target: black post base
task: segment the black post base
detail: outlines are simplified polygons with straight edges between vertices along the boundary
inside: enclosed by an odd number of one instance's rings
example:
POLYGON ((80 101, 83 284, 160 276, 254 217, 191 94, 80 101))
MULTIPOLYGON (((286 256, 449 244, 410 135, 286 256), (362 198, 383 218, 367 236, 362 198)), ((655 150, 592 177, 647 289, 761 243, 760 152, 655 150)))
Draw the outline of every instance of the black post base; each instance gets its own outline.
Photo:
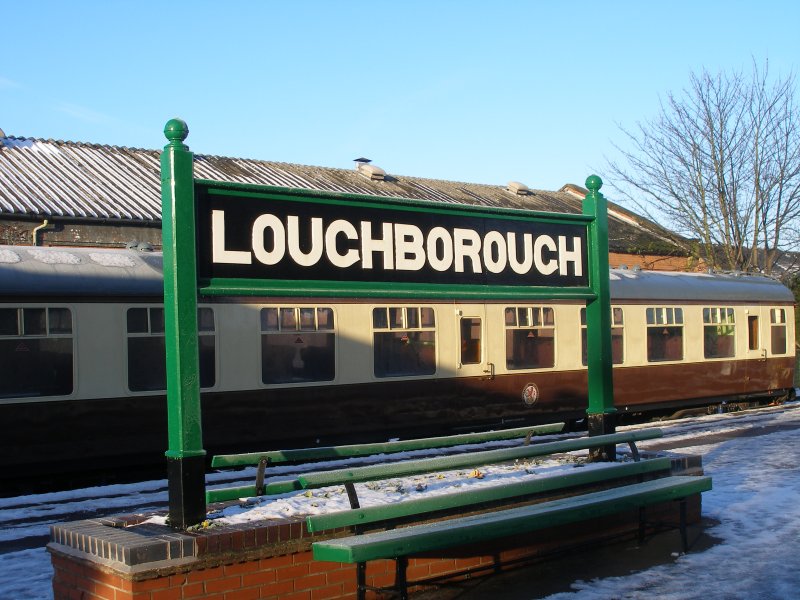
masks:
MULTIPOLYGON (((588 432, 590 436, 611 434, 615 433, 616 417, 615 413, 602 413, 598 414, 588 414, 588 432)), ((615 445, 610 445, 590 449, 589 455, 591 462, 600 462, 598 461, 613 462, 616 460, 616 449, 615 445)))
POLYGON ((168 487, 169 499, 169 512, 168 523, 173 529, 184 530, 205 520, 206 516, 205 489, 205 457, 201 455, 181 458, 175 458, 167 457, 168 487))

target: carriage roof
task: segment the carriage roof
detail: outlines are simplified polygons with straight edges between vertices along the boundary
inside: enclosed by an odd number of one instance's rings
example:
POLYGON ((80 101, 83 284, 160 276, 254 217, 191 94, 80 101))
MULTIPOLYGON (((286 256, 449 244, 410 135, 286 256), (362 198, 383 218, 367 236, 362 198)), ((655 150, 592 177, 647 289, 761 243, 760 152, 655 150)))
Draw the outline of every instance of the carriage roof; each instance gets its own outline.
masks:
MULTIPOLYGON (((148 252, 135 249, 109 248, 0 246, 0 289, 4 296, 157 296, 163 293, 163 259, 161 252, 148 252)), ((774 279, 759 275, 649 271, 626 269, 611 269, 610 284, 612 301, 640 301, 667 302, 695 301, 793 303, 794 298, 790 290, 774 279)))

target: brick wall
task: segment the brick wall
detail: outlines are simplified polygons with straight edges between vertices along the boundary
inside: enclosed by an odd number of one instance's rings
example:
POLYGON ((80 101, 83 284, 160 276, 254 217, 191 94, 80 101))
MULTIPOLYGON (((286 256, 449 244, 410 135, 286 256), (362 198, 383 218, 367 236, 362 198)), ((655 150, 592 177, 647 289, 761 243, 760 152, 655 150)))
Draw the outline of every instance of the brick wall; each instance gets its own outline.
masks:
MULTIPOLYGON (((88 528, 74 528, 75 536, 53 536, 62 541, 73 540, 70 545, 53 541, 48 547, 54 569, 53 588, 55 600, 181 600, 185 599, 228 600, 262 599, 317 600, 354 597, 356 589, 355 565, 314 561, 309 546, 316 536, 309 534, 299 522, 230 526, 190 534, 196 542, 190 556, 129 565, 97 556, 103 544, 90 540, 82 532, 88 528), (79 551, 76 547, 93 548, 98 552, 79 551)), ((470 547, 457 548, 410 559, 407 572, 409 582, 425 581, 425 589, 443 579, 451 580, 491 575, 501 564, 505 570, 574 546, 596 543, 635 532, 638 525, 638 511, 609 518, 566 526, 470 547)), ((392 586, 395 578, 395 561, 379 560, 367 564, 367 584, 374 586, 392 586)), ((677 504, 673 503, 648 509, 648 517, 677 522, 677 504)), ((689 522, 700 520, 700 497, 689 500, 689 522)), ((144 530, 151 541, 154 528, 148 525, 144 530)), ((175 533, 162 535, 175 543, 175 533)), ((120 528, 124 523, 119 519, 113 527, 120 528)))
POLYGON ((690 257, 629 254, 625 254, 609 252, 609 265, 613 268, 618 268, 625 266, 631 269, 637 266, 644 270, 665 271, 687 271, 691 272, 700 271, 705 271, 707 267, 704 261, 700 261, 690 257))
MULTIPOLYGON (((105 225, 81 222, 52 221, 37 234, 37 244, 47 246, 85 246, 120 247, 134 241, 150 243, 156 249, 161 249, 161 235, 160 224, 142 223, 109 224, 105 225)), ((636 266, 646 270, 679 271, 690 271, 705 270, 705 263, 688 257, 631 254, 611 252, 608 257, 610 266, 616 268, 622 265, 632 268, 636 266)), ((0 244, 17 245, 31 245, 33 228, 42 224, 40 220, 33 221, 0 218, 0 244)))

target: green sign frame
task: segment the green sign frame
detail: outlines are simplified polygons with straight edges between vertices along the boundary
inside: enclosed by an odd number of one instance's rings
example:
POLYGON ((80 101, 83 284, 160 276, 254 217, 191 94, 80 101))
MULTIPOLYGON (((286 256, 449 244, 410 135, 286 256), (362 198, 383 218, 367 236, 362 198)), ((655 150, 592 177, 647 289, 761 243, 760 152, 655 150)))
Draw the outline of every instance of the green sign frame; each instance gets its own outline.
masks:
MULTIPOLYGON (((205 453, 203 449, 198 358, 197 297, 202 296, 280 296, 496 299, 545 299, 582 300, 587 304, 587 319, 590 434, 613 432, 613 386, 611 376, 611 311, 609 295, 607 205, 599 190, 603 183, 598 176, 589 176, 582 214, 560 214, 487 207, 448 205, 436 202, 212 181, 193 178, 193 155, 183 142, 189 134, 187 123, 174 118, 167 122, 163 132, 168 140, 161 157, 162 221, 164 268, 164 294, 167 380, 168 448, 166 452, 169 486, 169 524, 176 529, 185 529, 205 520, 205 453), (403 231, 424 234, 425 222, 443 217, 462 219, 466 237, 485 235, 500 247, 506 238, 495 230, 505 227, 510 245, 517 226, 541 227, 550 245, 559 228, 578 229, 585 240, 586 276, 574 270, 570 285, 530 285, 525 277, 498 276, 501 283, 494 283, 493 275, 476 275, 484 272, 475 253, 462 260, 472 260, 472 282, 456 284, 442 266, 444 283, 420 273, 418 282, 414 274, 385 272, 379 282, 340 277, 302 279, 295 277, 264 277, 265 267, 259 264, 254 276, 250 271, 253 261, 246 250, 232 251, 240 265, 228 266, 221 277, 214 271, 219 265, 207 259, 218 250, 209 246, 206 236, 215 232, 214 210, 207 212, 204 203, 208 197, 224 198, 223 207, 239 202, 247 212, 282 203, 294 209, 305 205, 323 211, 348 207, 361 214, 404 215, 403 231), (421 219, 418 226, 404 221, 421 219), (231 272, 247 276, 229 276, 231 272)), ((353 244, 355 225, 340 224, 330 240, 343 231, 350 231, 349 242, 353 244)), ((506 274, 510 269, 488 268, 494 256, 484 255, 488 271, 506 274)), ((384 245, 383 268, 394 265, 384 245)), ((278 216, 267 214, 267 222, 280 229, 278 216)), ((238 213, 232 213, 247 226, 252 225, 238 213)), ((456 247, 468 253, 470 246, 456 247)), ((339 257, 338 247, 330 251, 339 257)))
MULTIPOLYGON (((200 295, 286 295, 337 297, 460 298, 485 298, 489 299, 530 298, 589 299, 595 295, 588 283, 588 276, 570 278, 574 280, 586 280, 585 284, 537 285, 529 282, 532 274, 518 275, 516 284, 496 284, 491 281, 499 277, 483 269, 481 282, 464 283, 466 273, 450 273, 450 281, 443 280, 449 273, 424 273, 415 280, 396 281, 404 273, 393 270, 387 279, 380 280, 378 274, 371 270, 368 280, 354 280, 346 273, 332 273, 333 268, 330 264, 315 278, 306 278, 304 269, 299 269, 296 275, 286 278, 271 273, 263 266, 261 276, 246 278, 211 276, 210 242, 214 234, 208 213, 213 212, 238 214, 246 210, 256 213, 276 206, 285 211, 300 208, 336 214, 336 218, 349 211, 355 220, 363 220, 366 212, 401 220, 404 227, 412 227, 422 234, 422 229, 407 223, 415 219, 439 224, 449 218, 496 228, 503 226, 520 229, 533 226, 543 228, 554 236, 567 230, 580 235, 579 239, 585 247, 585 230, 593 217, 486 207, 445 205, 440 202, 294 189, 277 187, 195 180, 195 202, 198 207, 198 248, 199 264, 198 281, 200 295), (219 210, 211 210, 210 206, 219 206, 219 210)), ((240 226, 232 237, 239 241, 250 239, 250 230, 240 226)), ((586 261, 582 251, 581 266, 586 261)), ((540 275, 541 280, 549 279, 540 275)))

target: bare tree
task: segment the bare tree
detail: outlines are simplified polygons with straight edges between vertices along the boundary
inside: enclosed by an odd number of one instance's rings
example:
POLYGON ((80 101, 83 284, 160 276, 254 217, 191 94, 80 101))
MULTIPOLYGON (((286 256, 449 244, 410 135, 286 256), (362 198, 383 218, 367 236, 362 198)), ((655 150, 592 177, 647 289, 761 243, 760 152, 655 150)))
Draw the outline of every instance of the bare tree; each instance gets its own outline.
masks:
POLYGON ((679 96, 670 93, 661 104, 659 115, 651 121, 637 124, 635 131, 620 128, 631 143, 630 151, 617 147, 623 159, 610 163, 611 183, 622 195, 653 219, 664 222, 655 213, 662 215, 670 222, 664 224, 680 234, 698 242, 686 248, 713 267, 731 270, 760 270, 769 273, 787 250, 797 250, 800 244, 800 117, 795 99, 795 76, 771 81, 767 65, 762 69, 754 64, 751 78, 739 74, 690 74, 690 87, 679 96))

